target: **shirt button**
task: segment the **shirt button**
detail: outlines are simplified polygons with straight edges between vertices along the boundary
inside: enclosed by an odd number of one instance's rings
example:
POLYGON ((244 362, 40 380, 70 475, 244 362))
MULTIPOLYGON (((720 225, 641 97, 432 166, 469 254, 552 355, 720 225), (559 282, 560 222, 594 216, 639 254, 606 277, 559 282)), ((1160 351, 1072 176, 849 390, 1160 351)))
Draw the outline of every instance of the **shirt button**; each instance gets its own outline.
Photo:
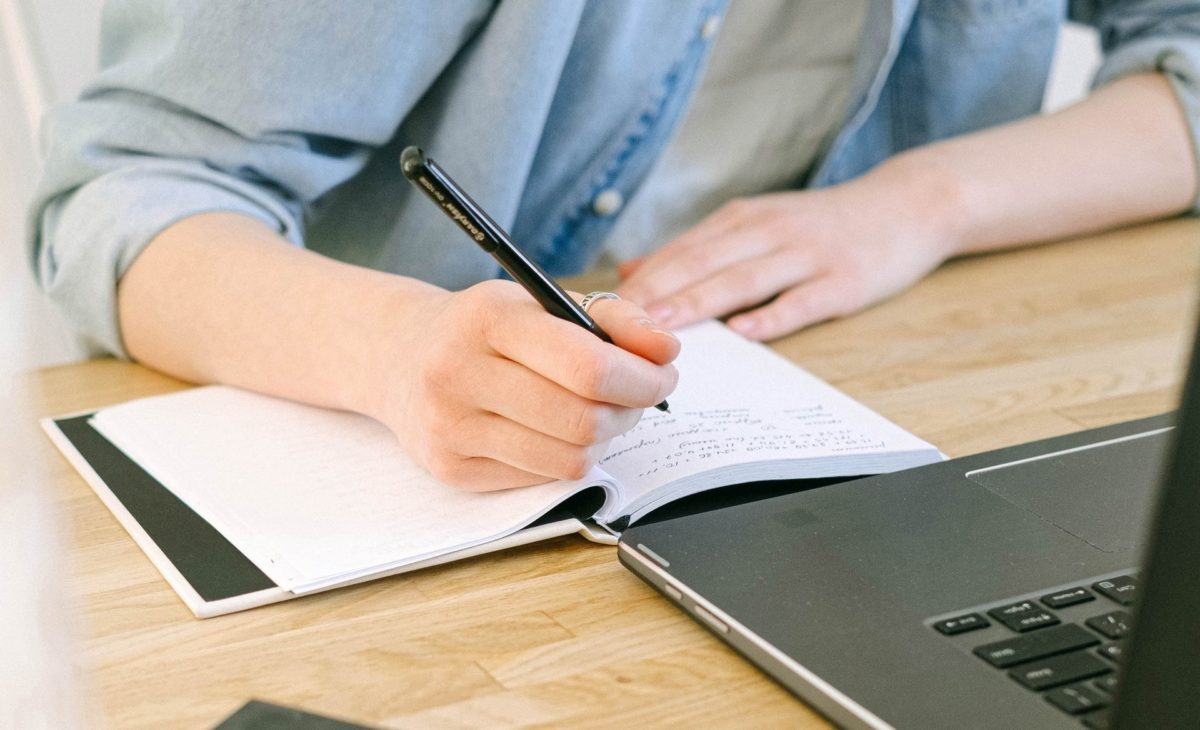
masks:
POLYGON ((708 40, 716 34, 720 26, 721 20, 720 16, 714 15, 706 18, 701 27, 700 35, 702 39, 708 40))
POLYGON ((595 214, 602 216, 609 216, 615 214, 623 207, 624 201, 623 195, 617 189, 606 189, 598 194, 592 201, 592 208, 595 214))

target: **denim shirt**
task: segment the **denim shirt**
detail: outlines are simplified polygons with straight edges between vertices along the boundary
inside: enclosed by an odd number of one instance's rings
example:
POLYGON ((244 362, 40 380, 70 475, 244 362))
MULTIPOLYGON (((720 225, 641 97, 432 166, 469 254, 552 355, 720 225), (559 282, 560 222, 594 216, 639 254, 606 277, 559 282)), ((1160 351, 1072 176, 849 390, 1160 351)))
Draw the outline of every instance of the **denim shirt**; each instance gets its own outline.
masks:
MULTIPOLYGON (((453 175, 552 275, 578 273, 593 263, 616 214, 612 200, 628 199, 647 174, 683 113, 705 62, 725 0, 428 0, 424 2, 309 0, 214 1, 116 0, 103 13, 101 72, 77 100, 52 109, 43 125, 45 172, 30 209, 28 246, 40 282, 94 349, 125 356, 116 316, 116 284, 144 246, 166 226, 204 211, 232 211, 259 218, 293 242, 343 261, 415 277, 455 290, 501 274, 500 269, 403 179, 396 163, 402 147, 418 143, 453 175)), ((1096 84, 1135 72, 1163 71, 1172 82, 1195 139, 1200 128, 1200 2, 1167 0, 872 0, 855 68, 851 104, 842 128, 801 186, 829 186, 855 177, 902 150, 1039 112, 1060 21, 1067 15, 1099 26, 1106 57, 1096 84)))

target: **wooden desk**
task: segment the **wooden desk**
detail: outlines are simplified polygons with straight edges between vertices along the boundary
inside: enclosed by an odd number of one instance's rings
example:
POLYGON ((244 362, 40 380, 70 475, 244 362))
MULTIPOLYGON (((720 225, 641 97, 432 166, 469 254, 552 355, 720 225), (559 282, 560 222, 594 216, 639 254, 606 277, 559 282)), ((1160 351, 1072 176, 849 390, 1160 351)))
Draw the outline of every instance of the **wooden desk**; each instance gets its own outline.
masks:
MULTIPOLYGON (((573 537, 209 620, 195 620, 99 501, 43 438, 39 441, 48 487, 69 524, 70 556, 87 632, 81 651, 94 703, 114 727, 208 727, 254 697, 354 720, 395 727, 616 725, 639 726, 823 726, 820 719, 620 567, 613 551, 573 537)), ((852 318, 814 328, 776 343, 779 351, 954 456, 1173 409, 1192 323, 1194 292, 1200 258, 1200 221, 1175 221, 1078 241, 953 262, 898 298, 852 318)), ((61 414, 182 387, 180 383, 133 365, 99 361, 30 373, 19 388, 38 415, 61 414)))

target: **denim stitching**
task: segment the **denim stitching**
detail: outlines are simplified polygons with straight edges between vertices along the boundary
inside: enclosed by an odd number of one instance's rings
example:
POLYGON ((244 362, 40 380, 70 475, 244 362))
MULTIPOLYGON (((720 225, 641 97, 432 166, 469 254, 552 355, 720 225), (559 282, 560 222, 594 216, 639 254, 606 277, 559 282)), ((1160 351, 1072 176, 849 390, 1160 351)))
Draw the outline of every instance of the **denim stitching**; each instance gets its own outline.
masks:
POLYGON ((626 164, 635 154, 642 143, 656 131, 656 127, 666 111, 685 72, 696 69, 710 42, 702 37, 701 31, 704 22, 725 4, 722 0, 705 6, 700 13, 700 22, 693 24, 693 33, 680 59, 668 70, 659 86, 659 91, 637 118, 608 165, 594 181, 586 193, 578 198, 571 212, 567 214, 551 240, 549 268, 554 268, 553 264, 565 258, 576 259, 586 256, 590 251, 578 250, 566 250, 580 227, 589 219, 588 212, 593 200, 600 191, 613 186, 624 170, 626 164))

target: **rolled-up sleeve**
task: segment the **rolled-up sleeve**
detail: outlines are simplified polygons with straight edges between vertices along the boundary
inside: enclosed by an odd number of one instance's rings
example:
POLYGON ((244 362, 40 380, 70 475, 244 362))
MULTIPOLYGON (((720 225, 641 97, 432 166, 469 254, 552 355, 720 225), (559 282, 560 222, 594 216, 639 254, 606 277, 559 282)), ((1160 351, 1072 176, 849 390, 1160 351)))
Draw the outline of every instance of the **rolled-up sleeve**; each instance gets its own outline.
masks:
MULTIPOLYGON (((1131 74, 1153 72, 1163 74, 1170 82, 1190 130, 1193 154, 1192 161, 1200 176, 1200 3, 1183 0, 1073 0, 1070 6, 1071 18, 1096 26, 1105 58, 1092 84, 1097 87, 1131 74)), ((1200 190, 1190 209, 1193 214, 1200 213, 1200 190)))
POLYGON ((295 244, 302 245, 304 215, 323 195, 361 170, 373 150, 384 144, 485 14, 486 3, 463 0, 457 3, 326 2, 117 0, 105 7, 101 35, 101 71, 76 100, 53 108, 43 122, 44 171, 28 213, 28 249, 38 281, 93 349, 126 357, 117 317, 116 286, 146 244, 170 224, 201 212, 230 211, 258 218, 295 244))

